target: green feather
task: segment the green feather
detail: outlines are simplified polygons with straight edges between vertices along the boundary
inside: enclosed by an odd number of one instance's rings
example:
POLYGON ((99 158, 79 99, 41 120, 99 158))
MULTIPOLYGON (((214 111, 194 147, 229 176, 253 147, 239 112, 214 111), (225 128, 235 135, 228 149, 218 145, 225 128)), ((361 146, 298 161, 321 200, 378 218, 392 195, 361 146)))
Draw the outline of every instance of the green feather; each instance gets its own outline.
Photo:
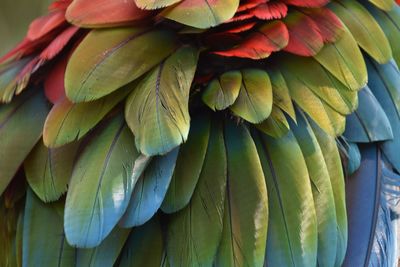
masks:
MULTIPOLYGON (((345 101, 336 86, 343 86, 336 80, 326 72, 316 63, 309 64, 310 60, 305 59, 301 59, 297 57, 286 58, 286 64, 287 68, 281 70, 289 89, 290 94, 292 98, 299 106, 305 112, 322 128, 328 133, 333 136, 341 135, 345 128, 345 117, 330 106, 326 101, 330 101, 332 105, 338 104, 337 109, 344 111, 350 111, 357 103, 349 103, 356 101, 352 98, 345 101), (310 71, 299 63, 301 62, 314 69, 310 71), (296 61, 291 62, 292 58, 296 61)), ((346 89, 342 88, 342 92, 346 95, 352 91, 345 92, 346 89)))
POLYGON ((224 73, 217 78, 213 80, 209 83, 202 96, 203 102, 213 110, 223 110, 227 108, 233 104, 239 95, 240 90, 242 82, 242 74, 238 71, 230 71, 224 73))
POLYGON ((331 2, 330 7, 335 13, 344 23, 346 25, 357 42, 370 56, 380 63, 384 63, 388 61, 392 58, 392 53, 390 45, 384 33, 374 18, 361 4, 354 0, 339 0, 336 2, 331 2))
POLYGON ((270 114, 272 109, 273 98, 271 82, 267 72, 257 69, 246 69, 242 71, 242 83, 239 94, 234 104, 230 108, 234 114, 252 123, 259 123, 267 118, 270 114))
POLYGON ((314 57, 317 61, 350 90, 357 91, 364 87, 367 83, 367 71, 363 56, 354 38, 348 30, 346 29, 343 33, 341 38, 336 42, 328 44, 325 44, 324 48, 314 57))
POLYGON ((161 207, 162 211, 168 213, 173 213, 185 207, 189 202, 195 189, 197 183, 202 170, 204 160, 206 155, 210 132, 210 121, 209 114, 203 113, 192 118, 190 132, 189 131, 188 141, 181 146, 173 176, 163 203, 161 207))
POLYGON ((347 250, 348 230, 348 226, 345 196, 345 188, 343 168, 342 166, 341 159, 337 146, 335 138, 327 134, 313 122, 310 120, 310 124, 318 141, 320 147, 330 176, 331 182, 335 203, 337 222, 337 231, 338 235, 337 242, 337 250, 335 266, 341 266, 343 262, 347 250))
POLYGON ((136 184, 126 211, 119 224, 124 227, 130 227, 142 225, 149 220, 159 209, 163 201, 171 180, 174 170, 179 150, 178 147, 165 155, 153 157, 136 184))
POLYGON ((203 166, 196 188, 189 203, 185 208, 171 216, 167 229, 167 253, 171 267, 200 266, 212 266, 213 261, 216 254, 221 237, 224 208, 225 189, 227 168, 226 167, 226 154, 223 137, 222 126, 220 121, 215 121, 212 125, 208 147, 203 166))
POLYGON ((376 6, 377 7, 381 9, 386 11, 390 11, 394 6, 395 4, 394 0, 367 0, 376 6))
POLYGON ((158 1, 150 0, 136 0, 135 3, 139 8, 144 9, 150 10, 155 9, 164 8, 172 5, 179 2, 179 0, 156 0, 158 1))
POLYGON ((67 191, 67 186, 72 173, 75 158, 76 160, 79 143, 74 143, 58 148, 53 149, 45 147, 41 140, 35 147, 24 162, 24 167, 27 181, 32 189, 41 200, 45 202, 55 201, 63 194, 67 191))
POLYGON ((343 115, 351 114, 356 108, 358 103, 357 100, 357 92, 349 90, 347 87, 334 77, 319 64, 314 59, 309 58, 293 56, 284 58, 281 63, 284 75, 289 86, 290 92, 297 90, 309 90, 337 112, 343 115), (293 87, 293 82, 297 84, 299 88, 293 87))
POLYGON ((390 122, 385 112, 380 104, 369 88, 367 86, 359 92, 359 106, 357 110, 346 118, 346 129, 343 135, 351 142, 356 142, 366 143, 387 140, 393 139, 393 133, 390 122))
POLYGON ((269 200, 269 208, 270 214, 269 219, 267 247, 266 252, 266 262, 267 266, 287 266, 308 267, 317 265, 317 220, 310 180, 306 164, 300 148, 292 132, 290 132, 282 138, 277 139, 262 135, 261 138, 257 138, 257 133, 254 134, 258 152, 262 165, 267 185, 269 200))
POLYGON ((0 105, 0 191, 0 195, 2 194, 26 157, 41 137, 43 126, 48 110, 48 105, 42 91, 37 88, 34 90, 30 90, 15 98, 12 103, 0 105))
POLYGON ((120 256, 120 260, 119 267, 158 267, 162 266, 163 252, 163 247, 164 249, 161 227, 158 217, 155 217, 142 226, 133 228, 122 252, 120 256))
POLYGON ((27 191, 23 228, 23 256, 22 267, 39 266, 73 266, 75 259, 75 250, 67 243, 63 229, 63 218, 57 212, 54 206, 50 204, 45 204, 38 199, 31 190, 27 191))
POLYGON ((384 142, 381 147, 385 155, 391 164, 398 170, 400 170, 400 159, 399 155, 400 145, 400 78, 400 72, 396 64, 393 60, 387 64, 381 65, 369 60, 367 65, 370 79, 370 87, 371 91, 379 102, 389 121, 393 132, 393 139, 384 142))
POLYGON ((136 173, 136 163, 134 169, 134 164, 139 155, 135 148, 134 142, 134 138, 129 129, 126 125, 121 114, 111 119, 97 131, 85 148, 76 163, 73 171, 66 200, 65 215, 65 230, 68 241, 71 245, 78 246, 82 248, 91 248, 99 245, 111 231, 123 215, 127 207, 135 184, 140 173, 136 173))
POLYGON ((129 84, 107 96, 91 102, 74 104, 65 98, 55 104, 52 108, 46 120, 43 131, 43 139, 46 146, 51 148, 61 146, 81 139, 102 120, 111 109, 115 107, 118 103, 124 99, 134 86, 134 84, 129 84))
POLYGON ((347 143, 346 153, 347 153, 346 157, 346 161, 345 161, 347 166, 346 167, 347 173, 350 175, 354 174, 359 168, 361 165, 361 154, 358 146, 356 143, 348 142, 347 143))
POLYGON ((67 96, 73 103, 91 101, 107 95, 144 74, 170 54, 174 49, 176 45, 174 36, 171 32, 160 30, 150 30, 145 28, 131 27, 118 28, 92 30, 83 40, 76 49, 69 60, 65 76, 65 87, 67 96), (163 44, 161 45, 148 45, 150 44, 163 44))
POLYGON ((137 87, 127 99, 125 110, 125 117, 128 124, 135 136, 136 145, 139 151, 144 154, 149 156, 163 154, 167 153, 179 145, 187 139, 190 125, 190 119, 188 107, 190 87, 196 70, 199 51, 193 47, 187 46, 183 46, 171 56, 156 67, 141 81, 137 87))
POLYGON ((234 267, 245 266, 263 266, 266 246, 268 223, 268 201, 267 192, 264 175, 254 142, 247 128, 243 125, 236 126, 231 122, 227 122, 224 132, 227 155, 228 168, 222 237, 216 260, 216 266, 230 266, 234 267))
POLYGON ((294 121, 296 121, 296 117, 294 108, 289 91, 288 87, 284 78, 282 74, 279 70, 275 69, 268 71, 271 81, 273 93, 273 103, 288 114, 294 121))
POLYGON ((391 11, 386 11, 378 9, 370 5, 367 5, 368 10, 374 17, 381 27, 385 34, 390 44, 393 53, 393 57, 396 61, 399 66, 400 64, 400 46, 397 41, 400 40, 400 7, 396 5, 391 11))
POLYGON ((13 98, 16 92, 17 88, 17 84, 16 80, 18 75, 29 61, 29 60, 33 58, 28 57, 17 61, 0 65, 0 102, 4 102, 6 103, 10 102, 13 98))
POLYGON ((317 260, 319 266, 334 266, 336 260, 337 240, 338 236, 337 231, 337 223, 335 205, 332 187, 329 173, 319 144, 310 126, 305 119, 304 115, 297 115, 297 125, 292 124, 291 128, 300 147, 307 166, 307 168, 311 182, 314 202, 317 218, 318 240, 318 253, 317 260))
POLYGON ((290 129, 289 123, 288 122, 282 110, 276 106, 274 105, 272 109, 271 115, 264 121, 259 124, 254 125, 259 129, 259 130, 267 134, 276 138, 279 138, 285 135, 290 129))
POLYGON ((75 266, 78 267, 87 267, 110 266, 114 266, 117 260, 130 233, 130 229, 126 229, 120 228, 116 226, 107 237, 99 245, 94 248, 90 249, 77 249, 76 263, 75 266))
POLYGON ((203 29, 212 27, 223 23, 227 21, 233 17, 239 5, 239 0, 220 0, 210 1, 197 0, 188 3, 181 2, 167 9, 161 14, 168 19, 176 21, 182 24, 194 27, 203 29))

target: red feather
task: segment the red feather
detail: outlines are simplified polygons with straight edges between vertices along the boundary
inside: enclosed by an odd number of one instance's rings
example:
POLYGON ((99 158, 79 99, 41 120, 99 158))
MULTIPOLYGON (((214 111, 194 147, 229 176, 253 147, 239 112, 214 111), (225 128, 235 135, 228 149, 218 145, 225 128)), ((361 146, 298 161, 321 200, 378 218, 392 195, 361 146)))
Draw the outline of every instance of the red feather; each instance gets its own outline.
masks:
POLYGON ((237 10, 237 12, 241 12, 246 10, 254 8, 259 5, 262 4, 269 2, 269 0, 248 0, 247 2, 241 3, 237 10))
POLYGON ((236 22, 241 21, 247 20, 253 18, 254 16, 253 14, 246 12, 242 12, 244 13, 238 13, 232 18, 225 23, 225 24, 228 23, 236 22))
POLYGON ((41 53, 30 61, 27 65, 21 72, 18 76, 18 83, 22 83, 21 81, 25 79, 29 79, 30 75, 40 68, 44 64, 52 59, 59 54, 80 28, 74 26, 70 26, 53 40, 41 53))
POLYGON ((56 62, 54 66, 45 78, 44 85, 45 94, 48 100, 54 104, 62 99, 66 98, 65 93, 65 89, 64 80, 66 68, 68 63, 69 59, 75 50, 79 45, 84 38, 85 38, 86 34, 81 34, 77 40, 74 43, 70 50, 65 54, 58 60, 56 62))
POLYGON ((68 8, 66 14, 67 20, 72 23, 84 26, 111 26, 120 25, 125 23, 143 19, 149 16, 153 12, 143 10, 138 8, 133 0, 92 0, 75 0, 68 8))
POLYGON ((299 12, 292 12, 284 21, 288 27, 289 33, 289 42, 287 46, 284 50, 301 56, 312 56, 317 54, 322 48, 324 44, 323 39, 320 33, 320 30, 315 22, 307 16, 299 12))
POLYGON ((35 57, 27 63, 24 67, 18 74, 14 80, 15 86, 15 94, 17 95, 23 91, 26 87, 28 84, 31 77, 32 73, 36 71, 38 66, 39 58, 35 57))
POLYGON ((252 21, 254 22, 248 22, 242 23, 231 28, 223 32, 228 33, 239 33, 247 31, 253 28, 257 23, 257 22, 252 21))
POLYGON ((330 2, 330 0, 280 0, 283 2, 289 5, 292 5, 302 7, 320 7, 324 6, 330 2))
POLYGON ((44 88, 45 94, 48 100, 54 104, 57 102, 61 99, 65 98, 65 93, 64 80, 65 72, 68 61, 69 56, 64 56, 63 59, 59 60, 55 65, 50 71, 46 77, 44 84, 44 88))
POLYGON ((252 10, 251 12, 256 18, 264 20, 268 20, 284 18, 287 14, 288 9, 286 4, 278 2, 272 2, 274 3, 270 3, 259 5, 252 10))
POLYGON ((284 23, 279 21, 276 21, 266 24, 262 27, 256 32, 252 33, 246 40, 241 43, 233 48, 225 51, 219 51, 214 53, 222 56, 231 57, 236 57, 256 59, 262 59, 268 57, 272 52, 279 51, 287 45, 289 36, 288 31, 284 23))
POLYGON ((16 60, 25 56, 31 55, 35 52, 47 47, 50 42, 54 39, 54 35, 57 35, 58 31, 63 29, 62 25, 66 25, 65 16, 65 11, 66 5, 67 7, 71 0, 61 0, 53 3, 49 8, 51 11, 51 13, 45 16, 40 17, 35 20, 30 24, 29 29, 27 35, 22 42, 19 43, 16 47, 0 58, 0 64, 7 61, 11 59, 16 60))
POLYGON ((55 38, 41 53, 39 57, 41 62, 42 61, 47 61, 53 59, 56 55, 60 53, 61 51, 67 44, 71 39, 77 32, 79 28, 74 26, 70 26, 55 38))
POLYGON ((31 40, 36 40, 42 37, 53 30, 62 25, 65 23, 64 11, 56 11, 44 16, 40 17, 36 19, 30 24, 29 29, 27 34, 27 38, 31 40))
POLYGON ((48 11, 62 10, 66 10, 70 4, 71 4, 72 0, 60 0, 56 1, 51 4, 50 5, 48 9, 50 10, 48 11))
MULTIPOLYGON (((79 29, 78 27, 72 26, 64 31, 59 35, 51 42, 47 46, 40 54, 32 58, 17 75, 13 82, 16 84, 16 94, 19 94, 27 85, 30 79, 31 75, 35 72, 44 64, 58 55, 79 29)), ((31 41, 27 41, 27 45, 31 44, 31 41)), ((32 53, 36 51, 35 49, 32 53)))
POLYGON ((319 31, 325 43, 326 42, 336 42, 343 32, 343 25, 339 18, 331 11, 326 8, 321 8, 319 9, 306 9, 302 11, 305 13, 315 22, 319 29, 319 31))
POLYGON ((27 38, 26 38, 21 42, 13 49, 6 54, 1 58, 0 59, 0 64, 5 62, 9 60, 16 60, 28 55, 30 55, 35 52, 42 49, 53 39, 50 35, 46 35, 36 40, 32 41, 27 38))

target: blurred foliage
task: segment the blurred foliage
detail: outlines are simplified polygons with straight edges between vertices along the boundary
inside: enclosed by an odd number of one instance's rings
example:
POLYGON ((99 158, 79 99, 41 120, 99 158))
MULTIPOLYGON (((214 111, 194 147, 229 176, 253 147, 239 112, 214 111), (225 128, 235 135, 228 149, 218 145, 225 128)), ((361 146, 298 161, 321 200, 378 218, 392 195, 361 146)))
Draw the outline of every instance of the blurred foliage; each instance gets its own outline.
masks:
POLYGON ((30 22, 36 17, 46 12, 47 7, 51 0, 0 0, 0 55, 3 55, 23 38, 28 28, 30 22))

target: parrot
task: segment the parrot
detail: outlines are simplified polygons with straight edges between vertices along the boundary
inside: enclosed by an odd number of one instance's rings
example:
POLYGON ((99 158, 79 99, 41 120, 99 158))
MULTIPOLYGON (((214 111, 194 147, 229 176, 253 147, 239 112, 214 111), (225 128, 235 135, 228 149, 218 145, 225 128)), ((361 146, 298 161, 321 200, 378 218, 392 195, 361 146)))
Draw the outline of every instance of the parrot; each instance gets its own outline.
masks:
POLYGON ((0 266, 187 267, 327 267, 398 266, 397 220, 400 194, 400 0, 57 0, 49 5, 47 14, 32 21, 23 40, 0 59, 0 266))

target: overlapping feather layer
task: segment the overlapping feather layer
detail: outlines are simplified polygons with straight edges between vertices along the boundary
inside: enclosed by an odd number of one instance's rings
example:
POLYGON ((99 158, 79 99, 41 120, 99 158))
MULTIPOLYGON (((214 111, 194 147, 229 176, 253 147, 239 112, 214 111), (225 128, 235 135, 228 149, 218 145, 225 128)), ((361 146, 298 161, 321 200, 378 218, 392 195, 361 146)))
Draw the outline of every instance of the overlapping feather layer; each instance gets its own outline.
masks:
POLYGON ((396 154, 400 145, 400 74, 397 66, 400 62, 400 9, 394 1, 318 0, 211 0, 129 0, 58 0, 49 7, 49 14, 33 21, 25 39, 0 60, 0 237, 4 241, 0 250, 0 260, 6 266, 148 266, 341 266, 346 254, 348 230, 345 197, 343 162, 349 171, 357 169, 357 148, 353 143, 383 141, 381 149, 395 170, 400 171, 400 162, 396 154), (346 152, 348 160, 341 160, 342 146, 338 146, 335 139, 343 134, 347 145, 355 150, 346 152))

